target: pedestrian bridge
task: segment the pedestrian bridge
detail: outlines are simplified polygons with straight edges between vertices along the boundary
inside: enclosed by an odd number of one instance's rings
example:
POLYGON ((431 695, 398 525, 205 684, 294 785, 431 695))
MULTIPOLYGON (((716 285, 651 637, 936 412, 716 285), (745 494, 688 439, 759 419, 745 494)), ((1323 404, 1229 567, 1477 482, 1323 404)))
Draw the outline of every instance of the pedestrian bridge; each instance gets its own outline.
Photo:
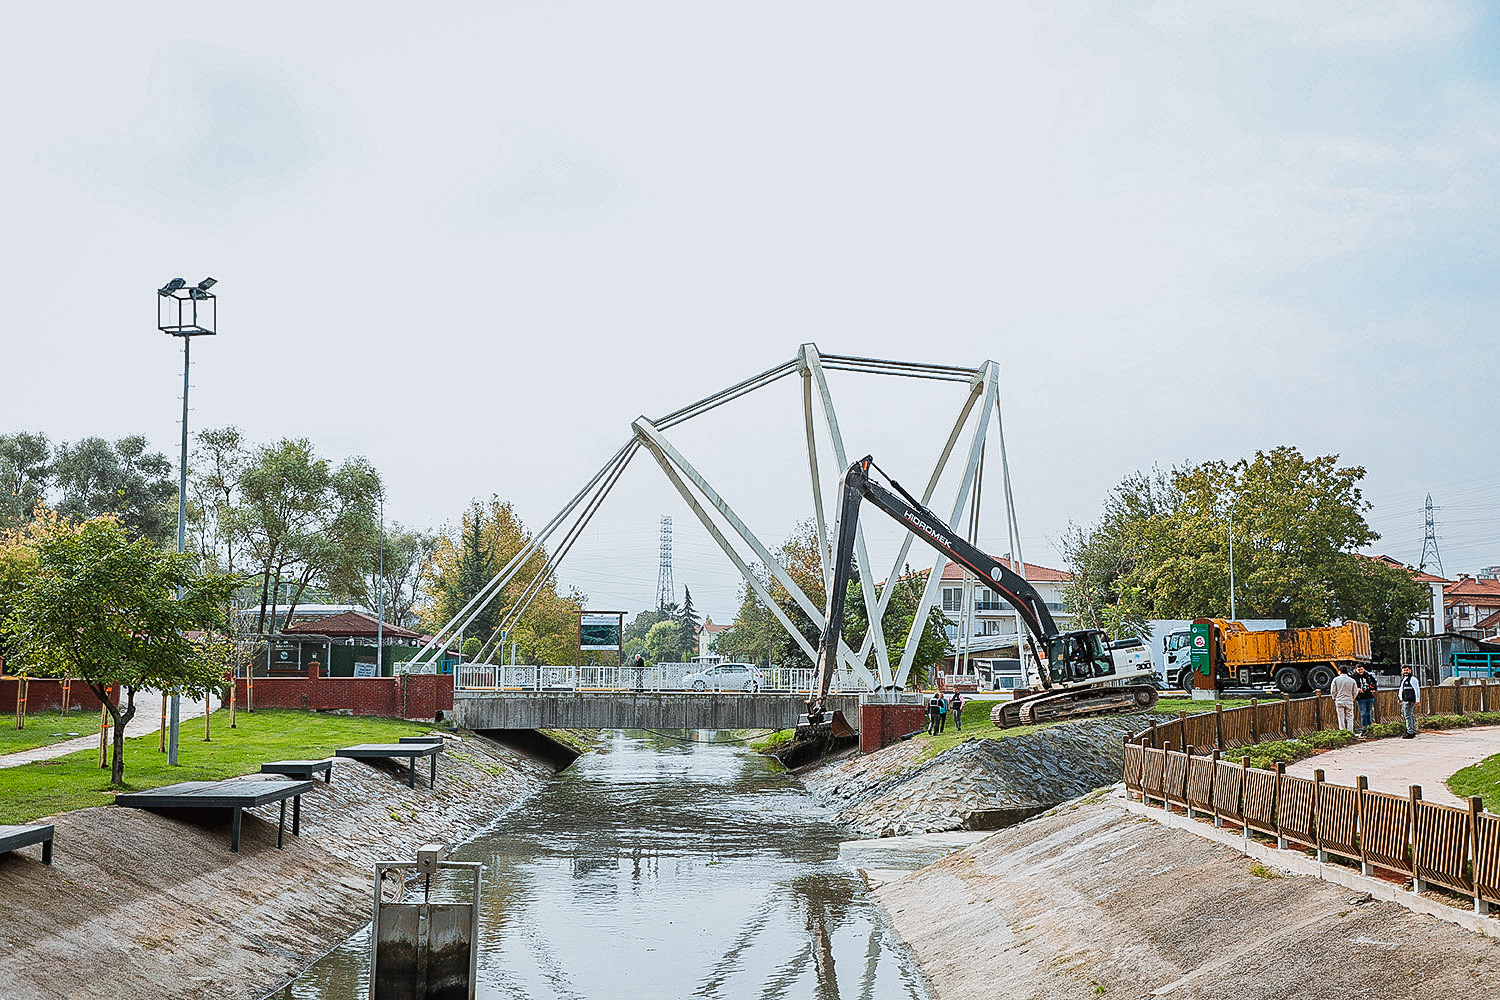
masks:
MULTIPOLYGON (((788 692, 761 693, 731 692, 480 691, 455 690, 454 713, 458 725, 475 730, 566 729, 666 729, 693 730, 783 729, 794 727, 805 706, 805 695, 788 692)), ((859 695, 830 695, 826 708, 843 712, 853 725, 859 725, 859 695)))

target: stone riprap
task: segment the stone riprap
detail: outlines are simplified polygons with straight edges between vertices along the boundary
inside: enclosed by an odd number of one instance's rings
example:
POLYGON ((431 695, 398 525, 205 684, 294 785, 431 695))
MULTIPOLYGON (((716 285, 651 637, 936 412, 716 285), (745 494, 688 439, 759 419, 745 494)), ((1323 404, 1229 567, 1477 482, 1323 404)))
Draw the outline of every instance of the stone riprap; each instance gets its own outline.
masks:
POLYGON ((919 740, 908 741, 867 756, 848 756, 803 774, 807 787, 838 811, 838 820, 866 837, 896 836, 962 829, 996 829, 1019 821, 1093 789, 1119 782, 1123 760, 1122 738, 1166 716, 1135 715, 1071 722, 1004 739, 972 739, 924 762, 929 745, 919 740))

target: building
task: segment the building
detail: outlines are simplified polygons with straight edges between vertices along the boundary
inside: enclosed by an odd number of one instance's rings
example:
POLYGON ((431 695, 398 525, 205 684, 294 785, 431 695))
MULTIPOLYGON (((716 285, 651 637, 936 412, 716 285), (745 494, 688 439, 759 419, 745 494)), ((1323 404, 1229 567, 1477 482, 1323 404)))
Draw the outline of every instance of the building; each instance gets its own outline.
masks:
POLYGON ((700 658, 712 655, 712 645, 718 634, 727 630, 732 626, 726 625, 717 625, 713 623, 711 617, 706 617, 703 623, 699 628, 697 634, 697 654, 700 658))
POLYGON ((322 676, 347 677, 392 676, 394 664, 412 659, 420 650, 418 633, 387 622, 382 624, 371 614, 351 610, 289 627, 269 640, 263 659, 257 656, 257 673, 302 675, 313 660, 319 661, 322 676), (384 647, 377 661, 377 636, 384 647))
POLYGON ((1459 579, 1444 586, 1443 598, 1447 632, 1464 634, 1473 638, 1484 638, 1488 633, 1484 630, 1497 624, 1496 616, 1500 614, 1500 580, 1493 577, 1472 577, 1467 574, 1460 574, 1459 579))
POLYGON ((1432 598, 1429 608, 1411 622, 1414 633, 1431 636, 1439 634, 1446 630, 1446 623, 1442 629, 1434 626, 1440 610, 1445 604, 1444 591, 1453 581, 1410 567, 1387 555, 1367 556, 1390 567, 1407 570, 1416 581, 1429 588, 1432 598))
MULTIPOLYGON (((946 630, 952 647, 941 668, 946 674, 973 673, 993 677, 997 687, 1015 687, 1021 676, 1020 661, 1023 656, 1019 617, 1014 608, 957 564, 950 561, 943 568, 938 605, 947 620, 946 630)), ((1068 630, 1074 618, 1066 609, 1063 590, 1072 577, 1067 572, 1026 562, 1022 576, 1037 590, 1060 631, 1068 630)), ((1008 562, 1009 554, 998 558, 1008 562)))

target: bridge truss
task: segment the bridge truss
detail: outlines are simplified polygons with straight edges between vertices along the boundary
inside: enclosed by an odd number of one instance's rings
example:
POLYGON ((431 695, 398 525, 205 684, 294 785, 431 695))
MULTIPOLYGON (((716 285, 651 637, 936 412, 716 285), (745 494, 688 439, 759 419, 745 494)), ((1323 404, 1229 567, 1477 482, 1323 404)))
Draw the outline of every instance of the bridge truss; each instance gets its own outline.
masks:
MULTIPOLYGON (((948 526, 957 533, 966 508, 969 512, 967 538, 976 539, 983 460, 992 422, 999 449, 1009 547, 1017 564, 1024 566, 1014 508, 1001 414, 998 364, 988 360, 975 368, 825 354, 809 343, 801 345, 795 358, 658 418, 632 421, 631 436, 546 525, 425 645, 415 659, 423 662, 464 632, 541 551, 545 556, 478 655, 479 662, 493 663, 503 647, 503 639, 561 564, 635 456, 643 451, 650 456, 758 598, 807 656, 816 663, 817 650, 795 626, 730 537, 745 545, 820 630, 825 625, 824 609, 813 602, 727 500, 665 435, 674 427, 794 374, 801 377, 807 463, 825 592, 832 573, 830 539, 837 527, 826 522, 820 454, 825 448, 833 461, 831 474, 836 480, 850 464, 826 373, 836 371, 963 383, 968 390, 919 499, 931 508, 939 482, 957 454, 962 456, 963 471, 949 508, 948 526), (821 422, 825 438, 820 447, 818 427, 821 422)), ((839 656, 845 690, 899 691, 909 678, 920 632, 940 592, 944 557, 936 556, 899 661, 893 664, 881 622, 894 588, 878 590, 861 527, 856 542, 859 577, 870 627, 859 651, 840 642, 839 656), (866 666, 873 653, 875 670, 866 666)), ((903 570, 914 536, 906 531, 886 580, 894 580, 903 570)))

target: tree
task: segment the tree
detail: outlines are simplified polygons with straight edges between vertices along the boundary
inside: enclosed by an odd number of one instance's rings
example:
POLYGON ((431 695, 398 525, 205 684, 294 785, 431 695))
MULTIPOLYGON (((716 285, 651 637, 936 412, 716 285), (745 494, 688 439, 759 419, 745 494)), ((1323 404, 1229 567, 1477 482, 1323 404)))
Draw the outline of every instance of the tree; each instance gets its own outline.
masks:
POLYGON ((375 560, 368 568, 359 598, 367 607, 374 609, 384 605, 386 620, 405 627, 415 624, 415 608, 422 600, 423 569, 434 553, 438 536, 434 533, 405 528, 397 522, 385 536, 383 552, 378 552, 375 560))
MULTIPOLYGON (((750 584, 746 582, 741 585, 739 611, 729 627, 715 637, 712 648, 715 653, 730 661, 754 663, 769 666, 773 649, 778 638, 783 634, 780 623, 766 606, 762 604, 750 584)), ((764 585, 770 577, 764 567, 758 564, 751 569, 764 585)))
MULTIPOLYGON (((571 663, 577 657, 578 617, 586 597, 575 590, 559 595, 555 573, 543 570, 548 560, 545 548, 538 546, 526 559, 519 572, 479 607, 480 614, 465 632, 481 637, 487 657, 502 640, 498 630, 500 623, 509 621, 506 643, 515 642, 517 660, 531 663, 571 663)), ((422 577, 428 597, 421 616, 429 629, 435 631, 451 620, 531 542, 531 536, 509 502, 492 496, 486 506, 475 502, 464 517, 456 538, 446 532, 438 537, 422 577)))
POLYGON ((110 443, 98 437, 85 438, 71 445, 63 444, 57 451, 51 467, 60 496, 57 509, 66 516, 82 520, 110 513, 117 516, 132 538, 143 538, 163 547, 175 544, 177 487, 173 465, 161 452, 147 452, 147 438, 134 434, 110 443))
POLYGON ((1082 625, 1126 631, 1148 618, 1164 619, 1229 616, 1230 535, 1233 531, 1235 611, 1242 618, 1282 618, 1292 627, 1322 626, 1338 619, 1381 620, 1382 649, 1389 648, 1424 603, 1423 589, 1410 578, 1356 554, 1379 537, 1363 518, 1369 507, 1359 487, 1364 468, 1339 466, 1337 454, 1306 459, 1296 448, 1284 446, 1233 462, 1215 460, 1171 471, 1129 476, 1110 492, 1101 520, 1089 529, 1071 528, 1063 548, 1074 578, 1065 592, 1082 625))
POLYGON ((188 632, 220 628, 224 606, 235 583, 229 576, 196 572, 190 556, 165 551, 145 538, 131 540, 125 528, 112 517, 87 520, 72 530, 56 530, 36 542, 37 569, 22 589, 7 622, 24 668, 46 675, 80 677, 105 706, 115 727, 110 782, 121 786, 124 772, 124 729, 135 713, 135 691, 145 688, 205 690, 223 674, 210 652, 187 637, 188 632), (119 689, 123 708, 108 698, 111 687, 119 689))
POLYGON ((188 525, 192 546, 199 554, 202 567, 234 574, 237 536, 235 499, 240 487, 240 479, 250 459, 242 433, 236 426, 201 431, 192 456, 188 481, 188 525))
POLYGON ((681 632, 680 623, 670 619, 663 619, 652 626, 645 639, 644 644, 646 658, 649 663, 676 662, 680 652, 681 632))
POLYGON ((0 530, 18 527, 35 517, 37 507, 45 501, 52 473, 50 464, 51 446, 45 434, 39 433, 19 432, 0 436, 0 530))
POLYGON ((685 597, 683 605, 678 618, 680 629, 680 647, 684 660, 690 659, 697 654, 697 639, 698 633, 701 628, 701 622, 693 606, 690 591, 685 585, 684 590, 685 597))

